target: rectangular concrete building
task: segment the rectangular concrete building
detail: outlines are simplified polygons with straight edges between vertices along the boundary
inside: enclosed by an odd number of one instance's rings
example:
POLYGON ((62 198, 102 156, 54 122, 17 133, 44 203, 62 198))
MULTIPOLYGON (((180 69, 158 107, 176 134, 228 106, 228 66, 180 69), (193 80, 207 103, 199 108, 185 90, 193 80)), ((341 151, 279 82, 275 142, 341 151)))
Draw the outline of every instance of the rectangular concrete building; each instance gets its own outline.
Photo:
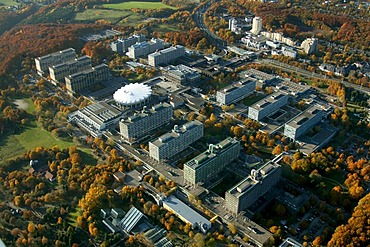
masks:
POLYGON ((202 233, 206 233, 211 227, 211 222, 191 208, 183 202, 176 197, 172 195, 163 200, 162 202, 165 209, 173 213, 178 217, 184 222, 191 225, 193 229, 199 229, 202 233))
POLYGON ((152 53, 148 55, 148 64, 154 67, 164 64, 165 64, 173 60, 185 55, 185 49, 184 47, 180 45, 176 45, 163 50, 152 53))
POLYGON ((162 73, 166 80, 179 84, 183 84, 192 83, 196 82, 200 80, 200 75, 196 70, 182 64, 175 66, 171 65, 164 68, 163 67, 162 73))
POLYGON ((49 72, 49 67, 69 61, 71 61, 75 59, 76 58, 76 54, 74 49, 73 48, 69 48, 64 50, 56 52, 40 57, 35 58, 35 62, 37 71, 40 75, 44 75, 44 74, 49 72))
POLYGON ((256 80, 252 79, 245 79, 247 80, 240 81, 226 87, 218 91, 217 90, 216 98, 217 102, 224 105, 228 105, 244 98, 251 94, 255 90, 256 86, 256 80))
POLYGON ((225 205, 228 211, 236 215, 250 206, 255 202, 275 185, 280 179, 282 171, 281 166, 271 161, 263 166, 257 170, 252 170, 250 175, 225 193, 225 205))
POLYGON ((249 107, 248 117, 254 120, 259 121, 265 117, 269 115, 275 111, 288 103, 289 96, 286 93, 282 92, 276 92, 261 100, 249 107))
POLYGON ((185 183, 195 185, 199 182, 204 182, 213 177, 223 170, 227 165, 239 156, 240 150, 240 146, 239 141, 229 137, 224 140, 216 145, 210 144, 208 150, 202 153, 184 164, 184 177, 185 183))
POLYGON ((87 56, 83 56, 73 60, 63 63, 51 66, 49 69, 50 77, 55 83, 60 82, 64 83, 65 81, 65 77, 92 68, 91 59, 87 56))
POLYGON ((324 114, 324 111, 320 105, 316 104, 315 104, 297 116, 289 122, 285 124, 284 133, 285 136, 294 140, 298 138, 321 121, 324 114))
POLYGON ((134 141, 134 140, 144 136, 148 133, 170 122, 171 118, 173 114, 172 106, 167 103, 160 103, 147 110, 145 106, 141 113, 132 115, 127 118, 119 122, 120 129, 120 133, 123 138, 130 141, 134 141))
POLYGON ((111 49, 116 52, 121 52, 119 53, 127 52, 128 48, 138 42, 142 42, 145 41, 145 35, 141 34, 138 34, 134 35, 124 39, 119 39, 111 43, 111 49))
POLYGON ((161 136, 153 142, 149 142, 149 153, 150 157, 158 161, 171 158, 175 155, 186 149, 189 145, 193 143, 203 137, 204 130, 201 122, 195 120, 190 122, 189 122, 180 127, 176 125, 172 131, 161 136))
POLYGON ((75 94, 87 89, 101 82, 110 78, 110 72, 108 67, 106 64, 102 64, 97 66, 90 69, 86 70, 70 75, 69 76, 65 78, 66 83, 66 87, 69 92, 75 94))
POLYGON ((152 38, 149 42, 146 42, 146 41, 134 44, 128 48, 128 50, 127 54, 130 58, 135 59, 139 58, 140 57, 146 57, 151 53, 155 52, 155 51, 164 49, 164 44, 163 40, 157 39, 152 38))

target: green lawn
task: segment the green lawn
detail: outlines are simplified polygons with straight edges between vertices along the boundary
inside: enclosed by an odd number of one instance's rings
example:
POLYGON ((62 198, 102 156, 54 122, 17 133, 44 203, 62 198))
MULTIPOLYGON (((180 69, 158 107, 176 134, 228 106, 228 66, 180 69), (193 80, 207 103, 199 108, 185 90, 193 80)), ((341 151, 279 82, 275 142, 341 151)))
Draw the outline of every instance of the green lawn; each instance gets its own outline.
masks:
POLYGON ((175 26, 168 25, 162 24, 159 25, 156 25, 152 27, 150 27, 154 30, 152 31, 161 32, 180 32, 183 31, 175 26))
POLYGON ((110 10, 102 9, 89 9, 82 12, 77 13, 75 19, 75 20, 82 21, 94 21, 103 19, 108 21, 111 22, 115 22, 119 20, 120 18, 133 14, 133 12, 129 11, 110 10))
POLYGON ((0 0, 0 6, 10 6, 19 5, 16 1, 12 0, 0 0))
POLYGON ((176 8, 162 3, 160 2, 147 2, 131 1, 129 2, 125 2, 114 4, 103 4, 103 7, 111 9, 121 10, 125 10, 134 8, 145 9, 158 9, 165 8, 176 9, 176 8))

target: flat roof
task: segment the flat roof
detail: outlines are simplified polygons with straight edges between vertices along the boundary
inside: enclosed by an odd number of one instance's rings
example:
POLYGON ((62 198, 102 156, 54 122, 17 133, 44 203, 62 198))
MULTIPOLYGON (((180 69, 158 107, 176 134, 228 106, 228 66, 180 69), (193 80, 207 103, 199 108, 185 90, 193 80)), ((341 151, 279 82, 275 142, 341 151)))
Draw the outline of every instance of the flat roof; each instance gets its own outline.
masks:
POLYGON ((159 112, 164 109, 170 107, 171 107, 171 105, 165 102, 164 103, 160 103, 156 105, 155 105, 148 109, 144 109, 139 113, 134 113, 134 114, 127 117, 123 122, 129 124, 133 122, 136 122, 149 116, 159 112))
POLYGON ((235 90, 246 86, 247 85, 251 84, 252 83, 256 83, 254 82, 256 81, 251 78, 247 79, 245 79, 241 81, 236 82, 218 91, 219 92, 225 94, 227 94, 235 90))
POLYGON ((284 242, 280 244, 279 247, 303 247, 303 245, 294 239, 289 237, 283 241, 284 242))
POLYGON ((167 206, 169 208, 174 212, 179 215, 194 226, 201 226, 201 224, 205 224, 209 226, 211 225, 211 222, 207 219, 194 210, 188 206, 183 202, 176 197, 172 195, 163 200, 163 204, 167 206))
POLYGON ((290 126, 292 127, 297 128, 299 128, 301 126, 310 119, 314 117, 317 113, 318 114, 323 111, 322 107, 317 104, 316 104, 312 106, 305 111, 300 114, 287 123, 285 124, 290 126))
POLYGON ((103 102, 98 102, 91 105, 87 106, 80 110, 78 111, 81 113, 93 120, 93 121, 101 124, 112 119, 120 116, 122 112, 107 103, 102 101, 103 102))
POLYGON ((288 95, 284 92, 276 92, 262 99, 251 106, 253 108, 259 110, 265 108, 267 106, 276 102, 283 97, 288 95))
POLYGON ((123 219, 119 223, 122 228, 123 229, 127 232, 131 232, 132 230, 142 217, 146 217, 145 216, 143 213, 133 206, 130 209, 126 214, 123 219))
POLYGON ((197 120, 196 120, 189 122, 180 127, 176 126, 174 128, 172 131, 165 134, 161 136, 153 142, 151 142, 153 145, 158 146, 158 147, 163 145, 173 139, 178 137, 183 134, 187 131, 197 126, 203 125, 202 123, 197 120))
POLYGON ((38 57, 36 58, 40 60, 41 59, 49 58, 50 57, 59 56, 60 54, 67 53, 75 53, 75 49, 71 48, 70 48, 63 50, 48 54, 44 56, 38 57))
POLYGON ((205 164, 205 161, 210 160, 215 158, 220 154, 228 150, 229 147, 236 145, 240 144, 239 143, 238 141, 230 137, 227 137, 227 138, 217 144, 213 145, 213 144, 210 145, 208 150, 205 151, 192 159, 185 163, 185 165, 191 167, 192 169, 196 169, 200 167, 204 164, 205 164), (210 149, 214 150, 211 154, 210 149))

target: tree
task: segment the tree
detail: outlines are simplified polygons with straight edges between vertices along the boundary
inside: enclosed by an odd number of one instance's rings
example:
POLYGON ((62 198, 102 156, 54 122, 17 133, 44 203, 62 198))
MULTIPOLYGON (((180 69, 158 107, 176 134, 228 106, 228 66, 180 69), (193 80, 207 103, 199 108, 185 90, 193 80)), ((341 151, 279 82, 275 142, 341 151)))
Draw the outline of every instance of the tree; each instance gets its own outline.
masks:
POLYGON ((237 232, 237 230, 235 225, 236 224, 230 223, 229 222, 228 227, 231 233, 235 235, 237 232))
POLYGON ((277 155, 282 153, 282 147, 279 143, 277 146, 276 145, 272 152, 273 155, 277 155))
POLYGON ((196 246, 199 247, 204 247, 205 245, 205 240, 204 236, 200 233, 196 233, 194 237, 194 241, 196 242, 196 246))

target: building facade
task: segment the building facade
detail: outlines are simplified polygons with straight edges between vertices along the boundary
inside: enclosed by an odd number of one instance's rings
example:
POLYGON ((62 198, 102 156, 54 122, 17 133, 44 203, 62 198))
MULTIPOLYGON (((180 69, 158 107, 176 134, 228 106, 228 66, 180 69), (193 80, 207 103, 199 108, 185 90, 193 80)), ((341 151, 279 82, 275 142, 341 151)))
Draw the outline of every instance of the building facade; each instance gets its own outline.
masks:
POLYGON ((71 61, 75 59, 76 58, 76 54, 74 49, 73 48, 69 48, 64 50, 53 53, 40 57, 35 58, 36 69, 37 69, 38 74, 43 75, 49 72, 49 67, 69 61, 71 61))
POLYGON ((199 81, 200 79, 200 74, 195 70, 189 67, 182 64, 175 66, 171 65, 164 68, 163 67, 162 74, 166 80, 179 84, 193 83, 199 81))
POLYGON ((254 120, 259 121, 265 117, 269 115, 281 107, 287 104, 288 102, 289 97, 286 93, 280 92, 276 92, 271 95, 261 100, 249 107, 248 116, 250 118, 254 120))
POLYGON ((240 146, 239 141, 229 137, 224 140, 216 145, 210 144, 208 150, 202 153, 184 164, 184 179, 187 184, 195 185, 199 182, 204 182, 213 177, 223 170, 227 165, 239 156, 240 150, 240 146))
POLYGON ((228 86, 225 88, 218 91, 217 92, 216 97, 216 101, 221 104, 226 105, 224 104, 228 105, 244 98, 253 93, 256 87, 256 80, 252 79, 245 79, 247 80, 240 81, 228 86))
POLYGON ((289 122, 285 124, 284 130, 284 134, 285 136, 294 140, 298 138, 303 134, 313 127, 322 120, 324 113, 324 111, 321 106, 320 106, 316 104, 300 114, 292 120, 289 122))
POLYGON ((158 161, 171 158, 175 155, 184 150, 191 144, 203 137, 204 130, 201 122, 196 120, 189 122, 180 127, 176 125, 172 131, 161 136, 153 142, 149 142, 149 153, 150 157, 158 161))
POLYGON ((161 65, 161 64, 165 64, 173 60, 185 55, 185 49, 184 47, 180 45, 176 45, 163 50, 152 53, 148 55, 148 64, 155 67, 161 65))
POLYGON ((132 115, 127 118, 127 119, 120 121, 119 125, 120 129, 120 133, 123 138, 130 141, 144 136, 146 134, 164 125, 169 123, 173 113, 172 107, 167 103, 160 103, 147 110, 145 107, 141 113, 132 115))
POLYGON ((285 56, 287 56, 295 59, 297 56, 297 52, 294 48, 285 46, 283 46, 282 49, 282 54, 285 56))
POLYGON ((104 64, 102 64, 97 66, 90 69, 86 70, 70 75, 69 76, 65 78, 66 86, 67 90, 71 93, 75 94, 80 92, 101 82, 110 78, 110 74, 108 66, 104 64))
POLYGON ((128 48, 128 50, 127 54, 130 58, 135 59, 139 58, 140 57, 146 57, 151 53, 155 52, 155 51, 164 49, 164 44, 163 40, 157 39, 152 38, 151 41, 147 42, 146 41, 134 44, 128 48))
POLYGON ((144 42, 145 40, 145 35, 141 34, 136 34, 134 35, 124 39, 119 39, 111 43, 111 49, 116 52, 121 52, 119 53, 127 52, 128 48, 138 42, 144 42))
POLYGON ((314 54, 318 52, 318 39, 316 38, 307 38, 302 42, 301 47, 307 55, 308 54, 314 54))
POLYGON ((257 170, 252 170, 250 175, 225 193, 225 205, 228 211, 235 215, 246 209, 250 206, 255 202, 275 185, 277 184, 280 179, 282 171, 281 166, 277 164, 270 161, 263 166, 257 170))
POLYGON ((262 18, 258 17, 254 17, 253 19, 251 33, 256 34, 254 35, 258 35, 262 30, 262 18))
POLYGON ((70 61, 49 67, 50 77, 55 83, 60 82, 64 83, 65 81, 65 77, 88 69, 92 68, 91 59, 87 56, 83 56, 70 61))

